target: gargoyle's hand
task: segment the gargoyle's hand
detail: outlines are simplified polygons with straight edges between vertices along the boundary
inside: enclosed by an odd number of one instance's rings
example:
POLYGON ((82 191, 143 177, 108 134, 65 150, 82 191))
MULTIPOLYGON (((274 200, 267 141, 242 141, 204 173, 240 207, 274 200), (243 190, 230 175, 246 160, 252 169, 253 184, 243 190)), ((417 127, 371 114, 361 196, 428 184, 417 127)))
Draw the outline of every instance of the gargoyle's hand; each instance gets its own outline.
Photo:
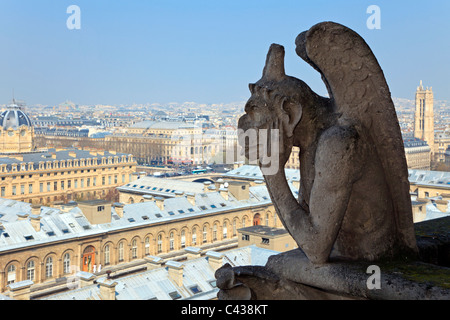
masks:
POLYGON ((267 299, 274 299, 273 295, 277 290, 279 279, 264 268, 260 266, 254 266, 232 267, 228 263, 217 270, 215 274, 217 287, 221 289, 218 294, 218 298, 221 300, 244 300, 267 299))
POLYGON ((292 120, 289 114, 285 109, 287 102, 287 98, 281 95, 275 95, 272 99, 275 112, 276 112, 276 118, 272 123, 271 129, 279 130, 274 134, 270 134, 270 137, 268 143, 270 146, 270 151, 273 158, 273 151, 278 157, 279 161, 279 166, 282 167, 286 164, 290 157, 293 145, 293 136, 291 130, 291 122, 292 120), (274 139, 277 135, 279 139, 274 139))

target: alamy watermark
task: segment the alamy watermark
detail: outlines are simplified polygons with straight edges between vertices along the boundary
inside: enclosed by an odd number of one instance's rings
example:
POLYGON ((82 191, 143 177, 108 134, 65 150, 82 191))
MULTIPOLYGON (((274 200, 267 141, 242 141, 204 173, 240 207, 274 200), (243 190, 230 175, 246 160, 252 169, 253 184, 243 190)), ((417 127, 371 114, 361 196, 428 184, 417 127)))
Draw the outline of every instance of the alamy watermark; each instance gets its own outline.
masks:
POLYGON ((366 284, 368 289, 371 290, 377 289, 377 290, 381 289, 381 270, 379 266, 375 265, 371 265, 367 268, 366 272, 367 274, 371 274, 371 276, 367 279, 366 284))
POLYGON ((79 6, 75 5, 71 5, 67 8, 66 13, 71 15, 66 19, 66 25, 69 30, 77 30, 81 29, 81 10, 79 6))
POLYGON ((379 6, 375 5, 371 5, 367 8, 366 13, 371 15, 367 18, 366 24, 367 28, 371 30, 377 29, 381 29, 381 10, 379 6))

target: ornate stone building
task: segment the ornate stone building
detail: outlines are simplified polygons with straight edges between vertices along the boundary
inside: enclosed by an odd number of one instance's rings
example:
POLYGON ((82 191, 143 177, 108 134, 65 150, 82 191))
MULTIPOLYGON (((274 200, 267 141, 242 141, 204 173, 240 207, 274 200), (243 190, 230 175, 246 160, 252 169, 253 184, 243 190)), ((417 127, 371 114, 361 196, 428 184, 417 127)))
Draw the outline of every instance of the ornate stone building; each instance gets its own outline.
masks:
POLYGON ((54 285, 80 271, 93 272, 131 263, 145 263, 144 258, 150 255, 154 256, 175 255, 188 246, 211 250, 237 247, 237 229, 254 225, 264 225, 272 227, 282 227, 275 213, 265 186, 250 186, 246 183, 244 188, 240 185, 223 192, 212 191, 204 193, 199 193, 192 197, 188 195, 177 193, 177 197, 168 199, 148 198, 145 202, 126 205, 118 203, 113 205, 104 201, 79 202, 78 206, 65 205, 58 208, 41 207, 11 200, 0 199, 0 277, 0 293, 9 290, 8 285, 25 280, 31 280, 36 287, 42 284, 54 285))
POLYGON ((431 87, 424 88, 421 80, 419 87, 416 90, 415 101, 416 107, 415 112, 414 133, 414 137, 425 141, 431 149, 431 160, 437 163, 441 162, 445 162, 445 153, 450 144, 450 136, 444 133, 435 134, 434 119, 434 94, 431 87))
POLYGON ((33 148, 33 140, 34 130, 29 118, 18 105, 13 104, 0 114, 0 154, 20 153, 25 152, 31 152, 33 148))
POLYGON ((409 137, 411 138, 403 137, 405 152, 407 163, 409 169, 417 169, 430 170, 431 162, 431 149, 426 142, 418 138, 409 137))
POLYGON ((134 179, 137 164, 132 155, 110 151, 93 152, 74 148, 66 149, 52 149, 42 148, 38 150, 34 147, 34 129, 28 116, 16 105, 12 105, 0 115, 0 197, 33 203, 48 204, 57 201, 85 200, 90 199, 107 198, 111 199, 117 196, 115 188, 134 179))

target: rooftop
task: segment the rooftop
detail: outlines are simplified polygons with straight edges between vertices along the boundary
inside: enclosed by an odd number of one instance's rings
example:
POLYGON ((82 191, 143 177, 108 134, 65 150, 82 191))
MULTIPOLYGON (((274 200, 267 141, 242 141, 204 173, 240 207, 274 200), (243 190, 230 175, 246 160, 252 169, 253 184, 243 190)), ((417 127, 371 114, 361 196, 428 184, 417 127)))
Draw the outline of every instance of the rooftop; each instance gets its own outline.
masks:
MULTIPOLYGON (((116 300, 194 300, 199 299, 204 300, 215 299, 219 290, 216 285, 215 270, 208 262, 208 253, 214 254, 214 252, 207 252, 207 256, 181 262, 168 261, 165 266, 113 280, 118 283, 115 288, 116 294, 116 300), (168 270, 171 265, 179 267, 183 267, 182 285, 178 285, 177 282, 172 280, 168 270)), ((279 252, 261 248, 254 246, 247 246, 220 253, 223 257, 222 264, 230 263, 232 266, 253 265, 263 266, 271 255, 279 254, 279 252)), ((102 300, 98 283, 85 287, 46 297, 42 300, 102 300)))

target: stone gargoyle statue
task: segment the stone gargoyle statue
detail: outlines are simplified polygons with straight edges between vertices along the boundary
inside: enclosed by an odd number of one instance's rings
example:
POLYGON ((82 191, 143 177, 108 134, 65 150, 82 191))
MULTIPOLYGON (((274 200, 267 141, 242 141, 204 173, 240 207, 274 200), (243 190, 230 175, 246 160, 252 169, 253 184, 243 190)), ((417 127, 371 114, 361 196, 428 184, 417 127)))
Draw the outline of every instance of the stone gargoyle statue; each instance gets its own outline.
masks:
MULTIPOLYGON (((407 166, 401 132, 389 89, 382 70, 368 45, 356 32, 342 25, 331 22, 322 22, 296 37, 296 53, 320 73, 328 91, 329 98, 318 96, 303 81, 285 74, 284 65, 284 47, 273 43, 269 50, 262 78, 250 86, 251 96, 245 107, 245 114, 239 119, 239 127, 244 133, 248 130, 279 129, 279 170, 268 175, 264 165, 260 164, 272 202, 282 223, 312 264, 329 263, 331 258, 349 261, 373 261, 403 257, 415 257, 418 253, 414 232, 407 166), (284 168, 294 145, 300 148, 300 187, 298 199, 294 197, 286 179, 284 168)), ((253 148, 240 139, 248 159, 253 148)))

